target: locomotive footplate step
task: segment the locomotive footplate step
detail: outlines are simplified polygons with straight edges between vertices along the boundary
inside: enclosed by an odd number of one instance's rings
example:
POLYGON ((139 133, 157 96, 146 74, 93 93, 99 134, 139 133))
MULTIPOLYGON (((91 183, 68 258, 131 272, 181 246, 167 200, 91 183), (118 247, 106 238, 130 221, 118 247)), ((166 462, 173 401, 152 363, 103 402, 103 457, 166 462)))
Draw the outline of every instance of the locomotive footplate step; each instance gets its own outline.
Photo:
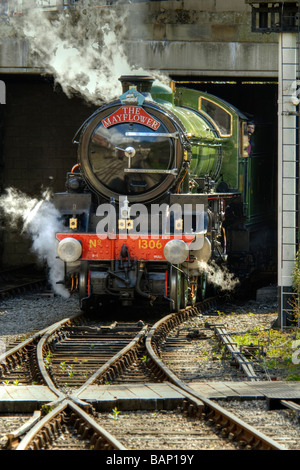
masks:
POLYGON ((49 390, 47 386, 31 385, 33 386, 13 385, 0 386, 0 413, 26 412, 27 413, 32 412, 38 409, 43 405, 57 400, 57 396, 49 390))

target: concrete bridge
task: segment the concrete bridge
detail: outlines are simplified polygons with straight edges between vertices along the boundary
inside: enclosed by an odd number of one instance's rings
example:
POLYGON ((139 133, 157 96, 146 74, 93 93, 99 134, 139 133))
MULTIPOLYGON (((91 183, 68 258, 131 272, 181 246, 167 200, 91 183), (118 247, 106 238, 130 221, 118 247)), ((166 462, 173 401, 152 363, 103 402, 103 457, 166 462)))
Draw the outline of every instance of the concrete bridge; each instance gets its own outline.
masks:
MULTIPOLYGON (((171 75, 179 75, 189 77, 210 76, 277 77, 278 64, 277 59, 277 45, 278 39, 276 34, 251 33, 251 7, 242 0, 191 0, 155 1, 132 0, 131 5, 126 2, 118 8, 127 10, 128 31, 125 46, 127 55, 132 62, 140 64, 144 68, 164 71, 171 75)), ((43 70, 43 64, 33 66, 29 52, 28 41, 18 34, 18 22, 22 24, 22 17, 27 14, 22 1, 14 2, 7 0, 7 9, 2 1, 0 52, 0 73, 38 73, 43 70)), ((61 0, 38 1, 51 15, 62 6, 61 0)), ((98 4, 112 3, 102 1, 98 4)), ((30 0, 32 5, 34 6, 34 0, 30 0)))

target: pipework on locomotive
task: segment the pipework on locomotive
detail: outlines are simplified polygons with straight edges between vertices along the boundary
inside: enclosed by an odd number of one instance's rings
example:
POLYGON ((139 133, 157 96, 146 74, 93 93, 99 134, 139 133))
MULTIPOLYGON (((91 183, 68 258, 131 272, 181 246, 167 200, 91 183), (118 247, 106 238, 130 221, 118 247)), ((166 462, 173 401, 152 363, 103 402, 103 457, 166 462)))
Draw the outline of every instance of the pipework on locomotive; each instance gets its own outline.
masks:
MULTIPOLYGON (((72 291, 78 289, 81 309, 85 310, 114 299, 124 305, 130 305, 136 302, 167 303, 172 311, 177 311, 205 296, 207 281, 206 267, 210 263, 226 264, 234 271, 243 271, 242 275, 256 269, 267 252, 262 237, 267 237, 268 209, 262 206, 257 210, 250 183, 258 169, 255 159, 249 150, 249 137, 246 133, 248 118, 233 106, 210 94, 187 88, 173 89, 146 76, 121 76, 123 92, 119 98, 100 107, 83 123, 74 138, 78 146, 78 161, 67 175, 66 191, 54 194, 54 202, 60 213, 65 228, 57 236, 58 244, 57 253, 65 267, 64 284, 72 291), (257 234, 261 234, 259 244, 256 240, 257 234)), ((265 160, 260 154, 260 171, 265 160)))

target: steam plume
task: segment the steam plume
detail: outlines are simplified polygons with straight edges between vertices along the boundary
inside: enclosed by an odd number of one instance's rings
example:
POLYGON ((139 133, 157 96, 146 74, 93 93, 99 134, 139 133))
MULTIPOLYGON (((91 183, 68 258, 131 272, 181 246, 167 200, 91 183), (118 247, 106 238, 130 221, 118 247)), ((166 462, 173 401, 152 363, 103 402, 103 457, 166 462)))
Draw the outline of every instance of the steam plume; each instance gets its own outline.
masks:
POLYGON ((158 72, 148 72, 142 69, 138 65, 130 64, 125 51, 125 45, 127 18, 126 7, 99 5, 99 2, 86 0, 78 2, 74 7, 56 13, 54 17, 39 9, 28 8, 23 17, 23 33, 30 46, 32 60, 35 66, 44 68, 45 72, 51 74, 60 85, 69 98, 75 94, 82 96, 87 101, 97 105, 115 98, 121 94, 121 85, 118 79, 120 75, 129 74, 149 74, 163 81, 167 78, 158 72))
POLYGON ((219 267, 215 262, 210 263, 200 262, 199 265, 199 271, 207 273, 207 280, 213 284, 221 289, 221 291, 233 291, 239 284, 239 279, 235 278, 234 274, 229 272, 226 266, 219 267))
POLYGON ((8 188, 5 193, 0 199, 0 208, 4 214, 5 218, 12 229, 16 229, 21 226, 21 233, 30 237, 32 241, 32 250, 42 262, 46 261, 49 268, 49 280, 54 291, 65 298, 69 297, 68 291, 61 285, 55 283, 59 280, 62 280, 64 276, 63 267, 63 262, 56 258, 56 246, 57 242, 54 234, 62 229, 59 219, 60 215, 49 199, 49 193, 44 193, 41 199, 32 198, 21 192, 13 188, 8 188))

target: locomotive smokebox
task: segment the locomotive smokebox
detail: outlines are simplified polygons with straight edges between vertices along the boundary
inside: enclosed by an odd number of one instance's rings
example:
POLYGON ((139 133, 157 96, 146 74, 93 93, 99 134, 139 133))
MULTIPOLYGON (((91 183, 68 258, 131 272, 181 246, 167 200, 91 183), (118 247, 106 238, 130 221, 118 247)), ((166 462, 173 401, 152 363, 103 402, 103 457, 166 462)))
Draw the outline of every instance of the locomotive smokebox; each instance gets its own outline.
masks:
POLYGON ((139 75, 124 75, 119 78, 119 80, 122 85, 123 93, 124 93, 129 90, 130 87, 135 87, 138 92, 145 95, 151 95, 151 88, 154 81, 154 78, 150 77, 151 76, 139 75))

